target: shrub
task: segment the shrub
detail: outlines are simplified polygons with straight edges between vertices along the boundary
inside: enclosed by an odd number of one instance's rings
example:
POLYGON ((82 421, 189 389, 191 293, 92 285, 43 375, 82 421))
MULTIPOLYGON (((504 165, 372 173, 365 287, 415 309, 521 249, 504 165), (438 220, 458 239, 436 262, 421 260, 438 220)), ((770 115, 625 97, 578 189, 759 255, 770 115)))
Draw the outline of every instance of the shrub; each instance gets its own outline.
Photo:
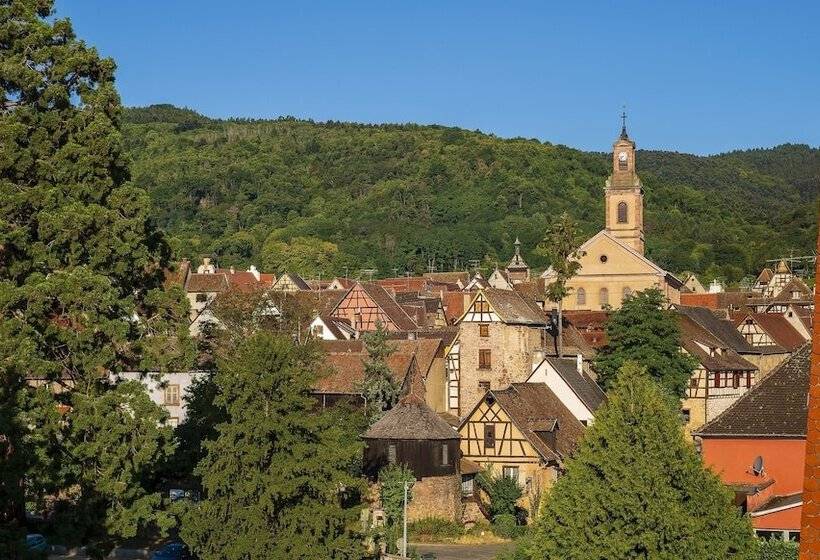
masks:
POLYGON ((464 527, 460 523, 442 518, 434 517, 430 517, 412 522, 408 526, 408 532, 415 540, 434 541, 460 538, 464 533, 464 527))
POLYGON ((493 531, 498 537, 512 539, 518 537, 524 532, 525 527, 518 525, 516 515, 505 513, 494 516, 493 523, 493 531))
POLYGON ((500 515, 508 514, 514 516, 517 514, 517 501, 522 495, 522 490, 518 483, 511 478, 502 476, 494 476, 491 471, 488 469, 479 474, 477 481, 482 490, 486 492, 490 500, 489 510, 493 519, 500 515))
POLYGON ((767 540, 761 539, 759 542, 759 560, 798 560, 799 545, 795 542, 789 542, 775 539, 767 540))

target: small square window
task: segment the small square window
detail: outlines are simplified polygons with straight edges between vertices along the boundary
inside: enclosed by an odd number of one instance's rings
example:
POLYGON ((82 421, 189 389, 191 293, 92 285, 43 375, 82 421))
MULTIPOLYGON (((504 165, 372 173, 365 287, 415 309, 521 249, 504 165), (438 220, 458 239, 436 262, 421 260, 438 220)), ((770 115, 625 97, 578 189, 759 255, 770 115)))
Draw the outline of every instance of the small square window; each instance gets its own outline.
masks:
POLYGON ((490 381, 483 380, 485 381, 480 381, 478 382, 478 386, 480 391, 485 392, 489 391, 491 387, 491 385, 490 381))
POLYGON ((479 360, 478 369, 491 369, 491 349, 479 349, 479 360))
POLYGON ((489 337, 489 325, 487 324, 480 324, 479 327, 479 336, 484 338, 489 337))
POLYGON ((519 479, 519 466, 503 466, 502 473, 505 478, 511 479, 518 483, 519 479))
POLYGON ((165 388, 164 393, 164 404, 171 406, 178 406, 180 403, 180 396, 179 385, 169 385, 165 388))

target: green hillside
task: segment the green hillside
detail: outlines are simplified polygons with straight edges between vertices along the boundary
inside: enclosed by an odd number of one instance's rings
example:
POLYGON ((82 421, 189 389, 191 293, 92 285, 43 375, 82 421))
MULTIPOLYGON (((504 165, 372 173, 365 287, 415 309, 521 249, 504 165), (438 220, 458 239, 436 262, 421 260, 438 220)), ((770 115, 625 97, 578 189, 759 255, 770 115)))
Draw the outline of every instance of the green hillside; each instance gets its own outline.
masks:
MULTIPOLYGON (((437 126, 318 123, 287 118, 262 121, 216 121, 186 110, 162 105, 125 110, 125 132, 134 182, 151 193, 158 223, 170 232, 178 255, 193 258, 216 251, 223 266, 255 264, 270 270, 286 266, 310 275, 321 272, 323 276, 365 268, 377 268, 380 275, 424 270, 430 257, 444 270, 476 258, 491 266, 508 258, 517 234, 532 267, 544 265, 531 251, 554 216, 568 210, 590 235, 603 227, 603 187, 610 156, 527 139, 502 139, 482 133, 437 126)), ((735 281, 758 270, 765 259, 811 251, 816 233, 817 198, 820 191, 820 150, 798 144, 705 157, 666 152, 639 151, 638 168, 646 189, 646 235, 648 256, 671 271, 690 270, 735 281)))

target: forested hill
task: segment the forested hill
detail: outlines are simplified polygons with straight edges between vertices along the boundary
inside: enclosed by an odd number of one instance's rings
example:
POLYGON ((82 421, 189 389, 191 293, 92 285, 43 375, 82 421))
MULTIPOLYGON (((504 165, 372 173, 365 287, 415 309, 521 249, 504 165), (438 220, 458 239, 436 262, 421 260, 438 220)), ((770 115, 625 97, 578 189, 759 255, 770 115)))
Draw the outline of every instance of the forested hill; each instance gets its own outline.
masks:
MULTIPOLYGON (((152 195, 158 224, 170 232, 178 255, 193 258, 212 252, 219 254, 221 266, 254 264, 269 270, 290 268, 311 276, 320 272, 323 276, 375 267, 381 275, 424 270, 430 257, 444 270, 478 258, 489 266, 508 260, 515 237, 520 236, 529 265, 540 268, 544 262, 532 252, 548 222, 565 210, 579 221, 586 235, 603 227, 603 185, 609 170, 609 154, 591 153, 529 139, 502 139, 482 133, 438 126, 317 123, 287 118, 262 121, 222 121, 209 119, 189 110, 162 105, 125 110, 125 136, 131 155, 133 180, 152 195)), ((669 152, 639 151, 638 169, 646 190, 646 236, 648 256, 672 272, 690 270, 735 281, 758 270, 765 260, 791 253, 811 253, 816 233, 817 200, 820 189, 820 151, 800 144, 704 157, 669 152)), ((613 129, 613 138, 601 138, 601 147, 608 146, 618 132, 613 129)))

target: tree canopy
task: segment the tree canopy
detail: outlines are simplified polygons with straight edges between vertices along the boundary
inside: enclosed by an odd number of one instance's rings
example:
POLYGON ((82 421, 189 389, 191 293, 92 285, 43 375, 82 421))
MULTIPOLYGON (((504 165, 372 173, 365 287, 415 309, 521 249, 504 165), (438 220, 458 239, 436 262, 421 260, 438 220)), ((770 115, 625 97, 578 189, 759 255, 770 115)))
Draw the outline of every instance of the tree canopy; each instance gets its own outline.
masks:
POLYGON ((568 461, 565 475, 556 482, 540 511, 534 532, 519 557, 548 560, 598 560, 606 558, 630 558, 648 560, 711 560, 715 558, 745 560, 757 559, 757 548, 749 521, 733 503, 732 495, 715 474, 705 468, 695 450, 682 436, 679 418, 648 374, 634 363, 628 363, 621 369, 607 403, 599 411, 593 424, 588 428, 575 457, 568 461))
POLYGON ((196 469, 207 498, 193 506, 182 518, 181 536, 202 560, 241 560, 312 559, 316 558, 357 559, 362 556, 361 540, 355 525, 359 517, 358 500, 363 485, 358 475, 363 447, 358 438, 362 426, 356 415, 341 407, 321 412, 310 394, 318 365, 316 349, 309 345, 296 345, 288 336, 259 332, 240 343, 233 354, 218 360, 215 405, 225 410, 226 420, 216 426, 216 439, 205 443, 206 453, 196 469))
MULTIPOLYGON (((168 105, 126 110, 126 139, 136 184, 150 192, 158 222, 170 232, 178 255, 193 258, 216 251, 225 265, 285 266, 267 255, 284 255, 282 262, 309 276, 319 270, 323 277, 363 268, 377 268, 381 275, 425 270, 432 257, 440 270, 475 259, 488 263, 508 261, 516 236, 520 237, 524 257, 532 267, 545 268, 548 260, 534 251, 555 216, 567 211, 578 224, 581 236, 589 237, 604 226, 602 186, 610 170, 609 154, 585 152, 531 139, 503 139, 478 132, 438 126, 318 123, 287 118, 275 120, 213 120, 168 105), (311 238, 309 261, 290 260, 288 248, 306 243, 297 238, 311 238), (335 245, 324 249, 315 239, 335 245)), ((638 171, 646 190, 645 225, 648 256, 670 272, 697 271, 708 281, 716 275, 734 281, 758 272, 766 259, 781 257, 793 250, 811 252, 816 230, 815 207, 820 186, 820 150, 798 145, 704 157, 666 152, 638 151, 638 171)), ((600 138, 601 150, 606 150, 618 131, 613 128, 613 138, 600 138)))
POLYGON ((598 374, 598 381, 605 389, 611 387, 618 373, 625 363, 632 361, 641 364, 655 380, 672 395, 683 398, 690 377, 697 364, 691 356, 680 351, 680 329, 674 312, 666 308, 666 301, 659 289, 650 289, 633 293, 624 299, 620 308, 612 312, 606 325, 607 344, 595 356, 595 369, 598 374))

